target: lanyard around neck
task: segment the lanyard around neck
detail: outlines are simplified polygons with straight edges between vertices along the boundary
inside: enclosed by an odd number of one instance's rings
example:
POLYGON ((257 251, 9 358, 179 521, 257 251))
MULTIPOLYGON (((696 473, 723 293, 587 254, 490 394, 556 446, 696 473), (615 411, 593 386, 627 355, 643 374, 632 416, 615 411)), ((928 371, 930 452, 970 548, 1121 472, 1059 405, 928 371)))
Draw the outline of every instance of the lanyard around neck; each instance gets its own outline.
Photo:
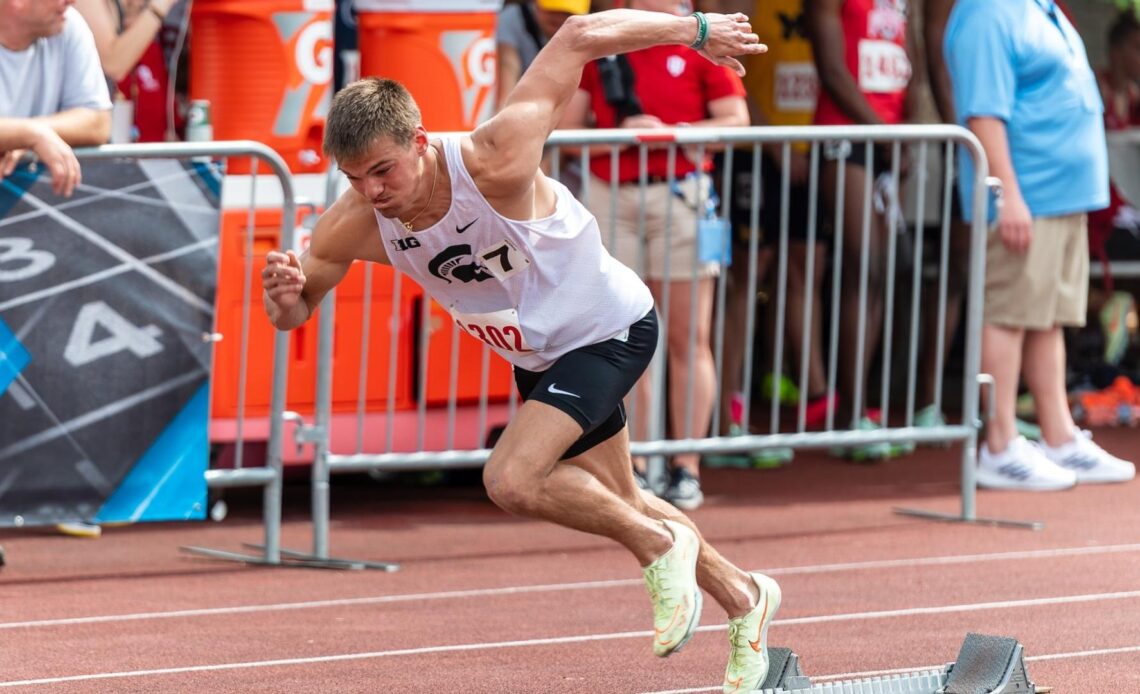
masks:
POLYGON ((1058 15, 1058 10, 1056 0, 1034 0, 1035 4, 1047 15, 1058 28, 1062 28, 1061 27, 1058 15))

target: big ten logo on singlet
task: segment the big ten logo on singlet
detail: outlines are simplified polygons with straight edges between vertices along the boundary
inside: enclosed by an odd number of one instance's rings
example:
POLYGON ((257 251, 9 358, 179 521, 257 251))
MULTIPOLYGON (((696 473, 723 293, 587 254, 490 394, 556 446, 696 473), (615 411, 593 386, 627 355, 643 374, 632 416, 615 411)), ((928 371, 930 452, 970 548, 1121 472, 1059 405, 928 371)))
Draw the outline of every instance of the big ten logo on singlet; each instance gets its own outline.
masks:
POLYGON ((516 309, 505 309, 489 313, 473 314, 464 313, 452 306, 449 311, 460 327, 469 334, 496 349, 519 354, 531 353, 536 351, 526 343, 516 309))
POLYGON ((775 66, 774 97, 774 105, 779 111, 794 112, 814 112, 819 91, 819 81, 813 62, 780 62, 775 66))
MULTIPOLYGON (((282 43, 294 58, 292 68, 288 73, 285 93, 273 124, 273 134, 280 137, 298 135, 303 128, 309 128, 315 122, 323 122, 330 101, 334 54, 331 15, 334 6, 331 0, 305 0, 303 12, 282 12, 273 14, 273 20, 281 36, 282 43)), ((321 155, 315 151, 307 150, 300 153, 303 163, 312 165, 319 161, 321 155)))
POLYGON ((448 57, 460 88, 464 121, 463 126, 472 128, 493 115, 493 90, 497 68, 496 45, 493 36, 477 30, 445 31, 440 36, 441 51, 448 57))

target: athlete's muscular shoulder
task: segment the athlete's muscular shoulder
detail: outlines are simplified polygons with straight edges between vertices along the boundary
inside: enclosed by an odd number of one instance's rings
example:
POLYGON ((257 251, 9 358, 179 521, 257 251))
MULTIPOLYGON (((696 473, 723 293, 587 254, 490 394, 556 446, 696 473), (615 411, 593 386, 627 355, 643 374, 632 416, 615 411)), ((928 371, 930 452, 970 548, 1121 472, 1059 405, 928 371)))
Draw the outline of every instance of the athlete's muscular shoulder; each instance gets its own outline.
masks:
POLYGON ((350 263, 357 259, 388 264, 389 261, 381 237, 373 207, 365 198, 354 190, 348 188, 332 206, 322 214, 314 230, 308 254, 316 260, 335 264, 350 263))
POLYGON ((464 166, 480 191, 485 195, 501 195, 504 189, 517 188, 517 182, 522 178, 533 175, 534 169, 526 165, 517 154, 520 150, 519 143, 510 143, 510 134, 492 120, 482 125, 469 136, 464 136, 461 141, 461 151, 464 166))
MULTIPOLYGON (((548 214, 554 195, 548 181, 539 168, 540 159, 532 159, 527 151, 519 151, 516 145, 503 142, 508 136, 501 131, 498 135, 477 132, 463 142, 463 161, 479 192, 494 210, 508 219, 527 220, 548 214)), ((540 140, 529 148, 541 153, 543 144, 540 140)))

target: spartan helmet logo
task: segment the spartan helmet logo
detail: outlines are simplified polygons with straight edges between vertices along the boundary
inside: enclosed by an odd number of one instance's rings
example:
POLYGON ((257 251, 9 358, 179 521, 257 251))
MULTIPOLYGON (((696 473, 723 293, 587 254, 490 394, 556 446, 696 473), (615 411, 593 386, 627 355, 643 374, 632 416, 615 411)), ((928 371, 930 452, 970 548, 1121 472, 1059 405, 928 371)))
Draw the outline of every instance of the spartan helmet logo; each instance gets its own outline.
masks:
POLYGON ((467 284, 472 281, 481 282, 494 276, 481 267, 474 261, 471 246, 467 244, 457 244, 447 248, 435 256, 428 264, 428 269, 431 274, 451 284, 450 276, 467 284))

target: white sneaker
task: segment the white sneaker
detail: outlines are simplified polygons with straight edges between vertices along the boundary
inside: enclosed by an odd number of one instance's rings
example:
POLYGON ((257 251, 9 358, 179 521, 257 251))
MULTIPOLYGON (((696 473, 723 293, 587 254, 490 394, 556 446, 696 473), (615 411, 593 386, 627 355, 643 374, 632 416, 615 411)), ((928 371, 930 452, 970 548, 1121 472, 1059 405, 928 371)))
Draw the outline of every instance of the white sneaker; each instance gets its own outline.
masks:
POLYGON ((61 534, 75 537, 90 538, 100 538, 102 530, 101 525, 78 521, 67 521, 56 524, 56 530, 61 534))
POLYGON ((1104 483, 1123 482, 1133 479, 1135 475, 1135 467, 1133 463, 1118 458, 1108 453, 1092 440, 1091 432, 1085 430, 1076 432, 1071 442, 1055 448, 1042 444, 1043 453, 1057 465, 1075 473, 1078 483, 1104 483))
POLYGON ((1021 435, 1010 441, 1006 449, 996 454, 991 453, 985 443, 980 447, 976 477, 978 485, 986 488, 1035 491, 1048 491, 1068 489, 1076 485, 1077 475, 1071 470, 1063 468, 1051 461, 1038 446, 1029 442, 1021 435))

